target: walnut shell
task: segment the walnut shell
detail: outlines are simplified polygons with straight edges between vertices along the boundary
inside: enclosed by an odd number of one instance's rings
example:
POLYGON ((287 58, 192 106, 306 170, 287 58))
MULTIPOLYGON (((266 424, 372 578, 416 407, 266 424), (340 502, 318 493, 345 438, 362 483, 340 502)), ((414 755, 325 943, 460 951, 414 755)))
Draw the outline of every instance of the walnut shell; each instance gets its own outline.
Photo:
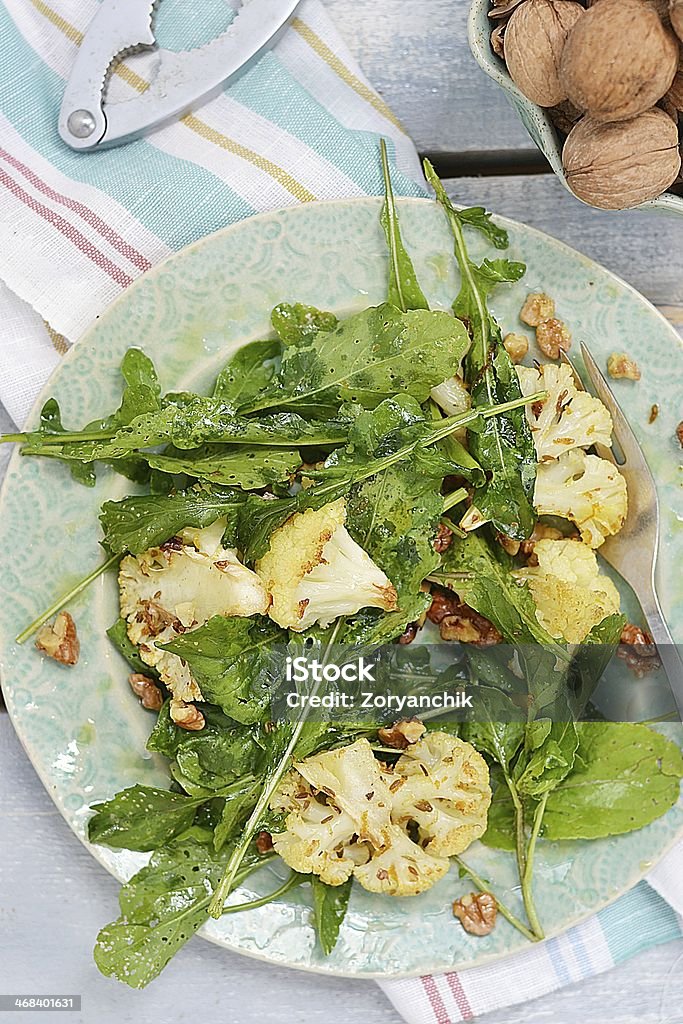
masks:
POLYGON ((669 5, 669 15, 672 26, 678 37, 683 41, 683 0, 670 0, 669 5))
POLYGON ((603 209, 627 209, 658 196, 675 180, 681 165, 678 143, 677 127, 669 116, 660 109, 653 108, 628 121, 605 124, 586 117, 573 128, 564 144, 563 161, 567 181, 574 194, 588 204, 603 209))
POLYGON ((652 4, 644 0, 599 0, 576 24, 569 34, 562 54, 560 76, 565 95, 576 106, 588 113, 592 119, 604 122, 626 120, 652 107, 668 90, 676 73, 679 51, 678 41, 671 31, 665 28, 652 4))
POLYGON ((567 95, 559 77, 560 61, 568 34, 581 16, 585 15, 584 7, 572 0, 527 0, 513 11, 505 31, 505 58, 510 75, 520 90, 527 98, 543 107, 551 107, 560 103, 567 95))
POLYGON ((666 110, 670 107, 677 112, 683 112, 683 54, 682 54, 675 77, 669 90, 663 98, 662 102, 666 110))

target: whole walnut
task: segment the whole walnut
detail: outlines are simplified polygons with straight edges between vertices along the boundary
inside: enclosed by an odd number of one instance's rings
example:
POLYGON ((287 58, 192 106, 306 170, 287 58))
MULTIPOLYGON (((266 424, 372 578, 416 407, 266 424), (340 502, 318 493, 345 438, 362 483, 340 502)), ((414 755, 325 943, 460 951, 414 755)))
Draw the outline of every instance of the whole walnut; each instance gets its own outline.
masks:
POLYGON ((512 14, 506 28, 504 50, 506 63, 511 77, 522 93, 530 100, 544 107, 553 107, 566 98, 567 94, 559 79, 559 70, 562 54, 569 31, 585 13, 584 8, 572 0, 525 0, 512 14))
POLYGON ((675 179, 681 166, 677 127, 669 116, 660 109, 653 108, 628 121, 605 124, 588 117, 584 118, 570 132, 563 149, 563 164, 568 184, 574 194, 588 204, 604 209, 626 209, 659 196, 675 179))
POLYGON ((679 53, 678 41, 672 32, 664 27, 654 7, 645 0, 600 0, 577 21, 569 34, 562 55, 559 74, 565 97, 595 120, 606 122, 626 120, 652 107, 669 89, 677 69, 679 53))
POLYGON ((680 39, 683 40, 683 0, 670 0, 669 5, 669 15, 672 27, 680 39))
POLYGON ((683 53, 682 53, 676 74, 670 88, 663 99, 662 103, 668 105, 664 108, 672 107, 675 112, 683 112, 683 53))

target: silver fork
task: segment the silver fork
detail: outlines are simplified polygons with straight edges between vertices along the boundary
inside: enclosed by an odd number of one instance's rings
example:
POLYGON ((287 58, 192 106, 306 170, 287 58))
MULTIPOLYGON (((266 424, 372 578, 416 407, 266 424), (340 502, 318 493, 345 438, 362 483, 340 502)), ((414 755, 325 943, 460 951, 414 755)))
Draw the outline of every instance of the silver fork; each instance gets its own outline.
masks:
MULTIPOLYGON (((623 456, 623 462, 618 461, 611 449, 596 444, 598 455, 615 463, 626 480, 628 493, 628 513, 624 527, 619 533, 607 539, 599 550, 603 558, 626 580, 637 596, 669 681, 679 714, 683 720, 683 665, 662 612, 656 589, 656 572, 660 527, 659 503, 654 479, 636 437, 596 362, 585 344, 581 343, 581 355, 593 390, 610 412, 614 427, 614 436, 623 456)), ((563 359, 571 368, 578 388, 585 390, 578 372, 564 352, 563 359)))

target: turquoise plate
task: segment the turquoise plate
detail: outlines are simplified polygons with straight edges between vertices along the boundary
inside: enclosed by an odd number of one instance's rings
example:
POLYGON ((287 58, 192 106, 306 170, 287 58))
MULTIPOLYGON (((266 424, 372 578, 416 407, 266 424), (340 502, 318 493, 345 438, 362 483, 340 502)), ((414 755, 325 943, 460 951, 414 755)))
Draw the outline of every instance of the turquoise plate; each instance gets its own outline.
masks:
MULTIPOLYGON (((30 643, 20 648, 12 639, 51 601, 101 561, 97 512, 103 500, 130 494, 131 484, 104 470, 92 491, 73 483, 65 467, 49 461, 13 456, 5 483, 0 511, 0 662, 6 702, 17 731, 41 779, 72 830, 85 844, 89 805, 135 783, 166 785, 165 765, 144 750, 153 720, 128 690, 126 669, 103 632, 118 616, 114 577, 101 578, 71 606, 82 642, 79 665, 69 669, 40 657, 30 643)), ((255 217, 192 245, 145 275, 123 294, 61 362, 32 414, 36 424, 41 401, 52 394, 60 400, 67 425, 79 425, 115 407, 120 393, 119 363, 127 346, 140 345, 156 362, 164 389, 205 388, 232 349, 268 333, 270 308, 280 300, 297 300, 339 312, 356 310, 384 299, 387 264, 376 198, 306 205, 255 217)), ((509 221, 510 256, 529 265, 524 282, 497 290, 492 307, 506 330, 519 330, 518 312, 528 291, 544 289, 556 299, 559 315, 571 325, 575 340, 586 340, 602 362, 613 348, 632 351, 643 369, 642 381, 615 385, 657 478, 664 518, 661 599, 674 632, 683 641, 683 595, 680 572, 683 555, 683 502, 675 428, 683 407, 683 352, 680 339, 660 314, 634 290, 595 263, 537 231, 509 221), (647 424, 653 402, 662 409, 654 425, 647 424)), ((338 945, 327 959, 316 945, 305 890, 279 902, 206 925, 201 934, 225 947, 278 964, 341 975, 396 977, 475 965, 525 948, 527 942, 503 920, 485 940, 467 935, 451 915, 451 900, 469 889, 453 869, 435 888, 417 898, 391 899, 355 890, 338 945)), ((588 843, 540 843, 535 882, 539 912, 549 935, 557 934, 601 907, 635 884, 683 832, 683 803, 663 818, 632 835, 588 843)), ((447 308, 457 288, 451 240, 441 212, 428 200, 401 200, 402 231, 433 305, 447 308)), ((467 856, 483 877, 494 878, 503 898, 516 907, 520 904, 511 856, 476 847, 467 856)), ((92 854, 117 878, 126 879, 145 862, 146 856, 89 845, 92 854)), ((240 895, 241 899, 272 890, 275 868, 265 867, 240 895)), ((487 247, 472 242, 473 255, 483 256, 487 247)), ((639 683, 625 701, 639 703, 639 683)))

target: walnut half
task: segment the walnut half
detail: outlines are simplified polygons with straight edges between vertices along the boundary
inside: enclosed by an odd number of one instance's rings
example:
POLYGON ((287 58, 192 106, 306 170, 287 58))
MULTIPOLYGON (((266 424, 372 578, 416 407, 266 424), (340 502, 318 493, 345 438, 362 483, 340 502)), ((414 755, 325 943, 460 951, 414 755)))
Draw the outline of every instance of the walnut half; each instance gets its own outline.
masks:
POLYGON ((404 750, 419 740, 426 730, 422 722, 415 718, 399 720, 390 727, 383 727, 378 730, 378 738, 384 746, 404 750))
POLYGON ((78 662, 80 651, 80 645, 77 634, 75 622, 68 612, 62 611, 57 616, 53 624, 46 623, 40 630, 37 636, 35 646, 49 657, 65 665, 74 665, 78 662))
POLYGON ((129 675, 128 682, 133 692, 140 700, 143 707, 150 710, 160 710, 163 704, 163 696, 161 690, 152 679, 140 673, 133 673, 129 675))
POLYGON ((190 731, 199 731, 205 727, 205 720, 200 710, 193 704, 185 702, 181 700, 173 699, 170 706, 170 716, 173 722, 181 728, 190 731))
POLYGON ((464 930, 472 935, 484 936, 490 933, 495 927, 497 915, 497 904, 493 894, 486 892, 470 893, 454 901, 453 906, 453 913, 460 921, 464 930))

